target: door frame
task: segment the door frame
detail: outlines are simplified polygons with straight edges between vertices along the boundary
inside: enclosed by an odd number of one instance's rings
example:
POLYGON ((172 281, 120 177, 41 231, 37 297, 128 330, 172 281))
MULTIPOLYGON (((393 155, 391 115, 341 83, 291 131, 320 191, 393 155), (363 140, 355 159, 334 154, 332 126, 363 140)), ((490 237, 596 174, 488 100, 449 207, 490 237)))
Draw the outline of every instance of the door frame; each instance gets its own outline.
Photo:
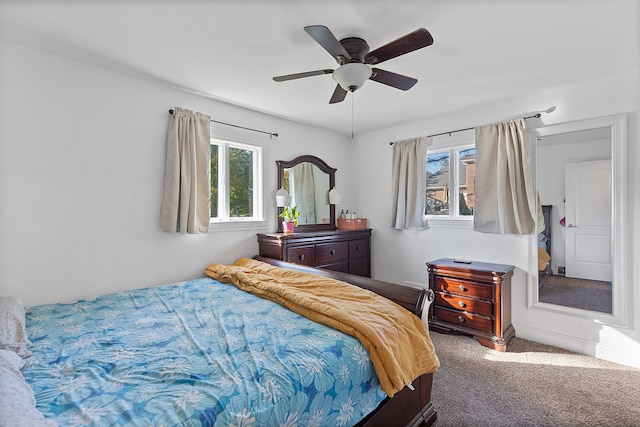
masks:
MULTIPOLYGON (((536 141, 536 138, 559 134, 607 127, 611 127, 612 167, 613 269, 612 310, 611 314, 585 310, 539 302, 538 294, 537 265, 537 235, 531 235, 529 240, 529 271, 527 283, 527 306, 533 313, 541 312, 541 329, 547 329, 551 332, 583 342, 591 341, 590 337, 596 336, 599 325, 605 324, 620 327, 629 327, 631 307, 631 265, 629 261, 631 238, 623 230, 629 230, 627 203, 627 185, 626 181, 627 171, 627 116, 623 114, 593 119, 563 123, 541 127, 529 131, 530 141, 536 141), (578 334, 577 328, 562 328, 558 320, 564 318, 589 320, 578 334), (559 315, 550 317, 549 311, 559 315)), ((537 144, 530 144, 530 152, 535 162, 537 144)), ((568 322, 575 326, 575 321, 568 322)), ((537 169, 534 164, 533 171, 537 169)))

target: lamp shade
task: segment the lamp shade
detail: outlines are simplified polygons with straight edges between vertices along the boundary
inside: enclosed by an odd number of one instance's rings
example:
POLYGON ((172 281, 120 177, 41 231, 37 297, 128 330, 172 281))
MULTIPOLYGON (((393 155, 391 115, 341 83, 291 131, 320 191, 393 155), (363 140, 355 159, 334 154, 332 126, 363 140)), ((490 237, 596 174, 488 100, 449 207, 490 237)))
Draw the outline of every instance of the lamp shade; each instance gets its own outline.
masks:
POLYGON ((291 198, 289 194, 284 188, 280 188, 276 193, 276 203, 277 207, 282 207, 289 206, 291 198))
POLYGON ((333 73, 333 79, 345 90, 353 92, 362 86, 368 78, 372 76, 372 71, 370 67, 361 63, 347 63, 336 69, 333 73))
POLYGON ((329 203, 332 204, 337 204, 341 203, 342 199, 342 196, 336 188, 335 187, 329 191, 329 203))

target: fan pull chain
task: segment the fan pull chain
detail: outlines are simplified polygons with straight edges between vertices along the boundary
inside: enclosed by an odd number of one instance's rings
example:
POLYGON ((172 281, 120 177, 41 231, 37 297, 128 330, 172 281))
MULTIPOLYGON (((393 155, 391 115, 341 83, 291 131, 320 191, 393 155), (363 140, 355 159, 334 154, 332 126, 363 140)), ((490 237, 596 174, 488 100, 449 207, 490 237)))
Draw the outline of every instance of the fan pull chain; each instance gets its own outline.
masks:
POLYGON ((351 138, 354 139, 354 100, 355 92, 351 92, 351 101, 352 99, 351 106, 351 116, 352 114, 351 123, 351 138))

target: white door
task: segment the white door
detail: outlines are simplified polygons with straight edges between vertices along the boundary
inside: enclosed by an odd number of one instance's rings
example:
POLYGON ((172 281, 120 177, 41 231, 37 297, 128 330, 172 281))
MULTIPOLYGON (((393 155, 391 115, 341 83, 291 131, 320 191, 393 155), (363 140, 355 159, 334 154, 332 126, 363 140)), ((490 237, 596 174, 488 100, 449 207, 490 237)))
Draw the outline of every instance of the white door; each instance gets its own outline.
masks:
POLYGON ((580 278, 605 281, 613 281, 612 238, 612 187, 611 160, 600 160, 576 163, 569 163, 565 164, 566 250, 566 277, 580 278))

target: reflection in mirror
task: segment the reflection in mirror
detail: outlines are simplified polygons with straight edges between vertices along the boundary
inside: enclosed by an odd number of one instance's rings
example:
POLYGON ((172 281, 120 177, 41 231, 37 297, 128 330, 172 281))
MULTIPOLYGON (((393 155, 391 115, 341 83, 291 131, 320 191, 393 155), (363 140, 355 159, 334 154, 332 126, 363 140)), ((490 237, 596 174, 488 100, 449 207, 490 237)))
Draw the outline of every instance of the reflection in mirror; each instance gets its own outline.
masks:
POLYGON ((284 181, 283 188, 288 191, 291 198, 290 202, 291 206, 297 206, 300 212, 299 225, 301 225, 329 223, 329 204, 327 203, 328 177, 326 173, 322 172, 319 168, 308 162, 302 162, 293 167, 284 169, 284 181))
POLYGON ((612 314, 612 300, 614 263, 613 222, 612 128, 608 126, 599 128, 541 136, 537 138, 536 155, 536 181, 539 201, 538 212, 538 302, 612 314))
MULTIPOLYGON (((329 190, 335 186, 335 169, 330 167, 320 158, 306 154, 290 161, 277 161, 278 167, 278 188, 286 189, 291 197, 290 206, 297 206, 301 213, 298 222, 297 230, 308 231, 335 230, 335 205, 329 204, 328 196, 329 190)), ((282 231, 281 222, 278 220, 278 231, 282 231)), ((278 216, 283 209, 278 208, 278 216)))

